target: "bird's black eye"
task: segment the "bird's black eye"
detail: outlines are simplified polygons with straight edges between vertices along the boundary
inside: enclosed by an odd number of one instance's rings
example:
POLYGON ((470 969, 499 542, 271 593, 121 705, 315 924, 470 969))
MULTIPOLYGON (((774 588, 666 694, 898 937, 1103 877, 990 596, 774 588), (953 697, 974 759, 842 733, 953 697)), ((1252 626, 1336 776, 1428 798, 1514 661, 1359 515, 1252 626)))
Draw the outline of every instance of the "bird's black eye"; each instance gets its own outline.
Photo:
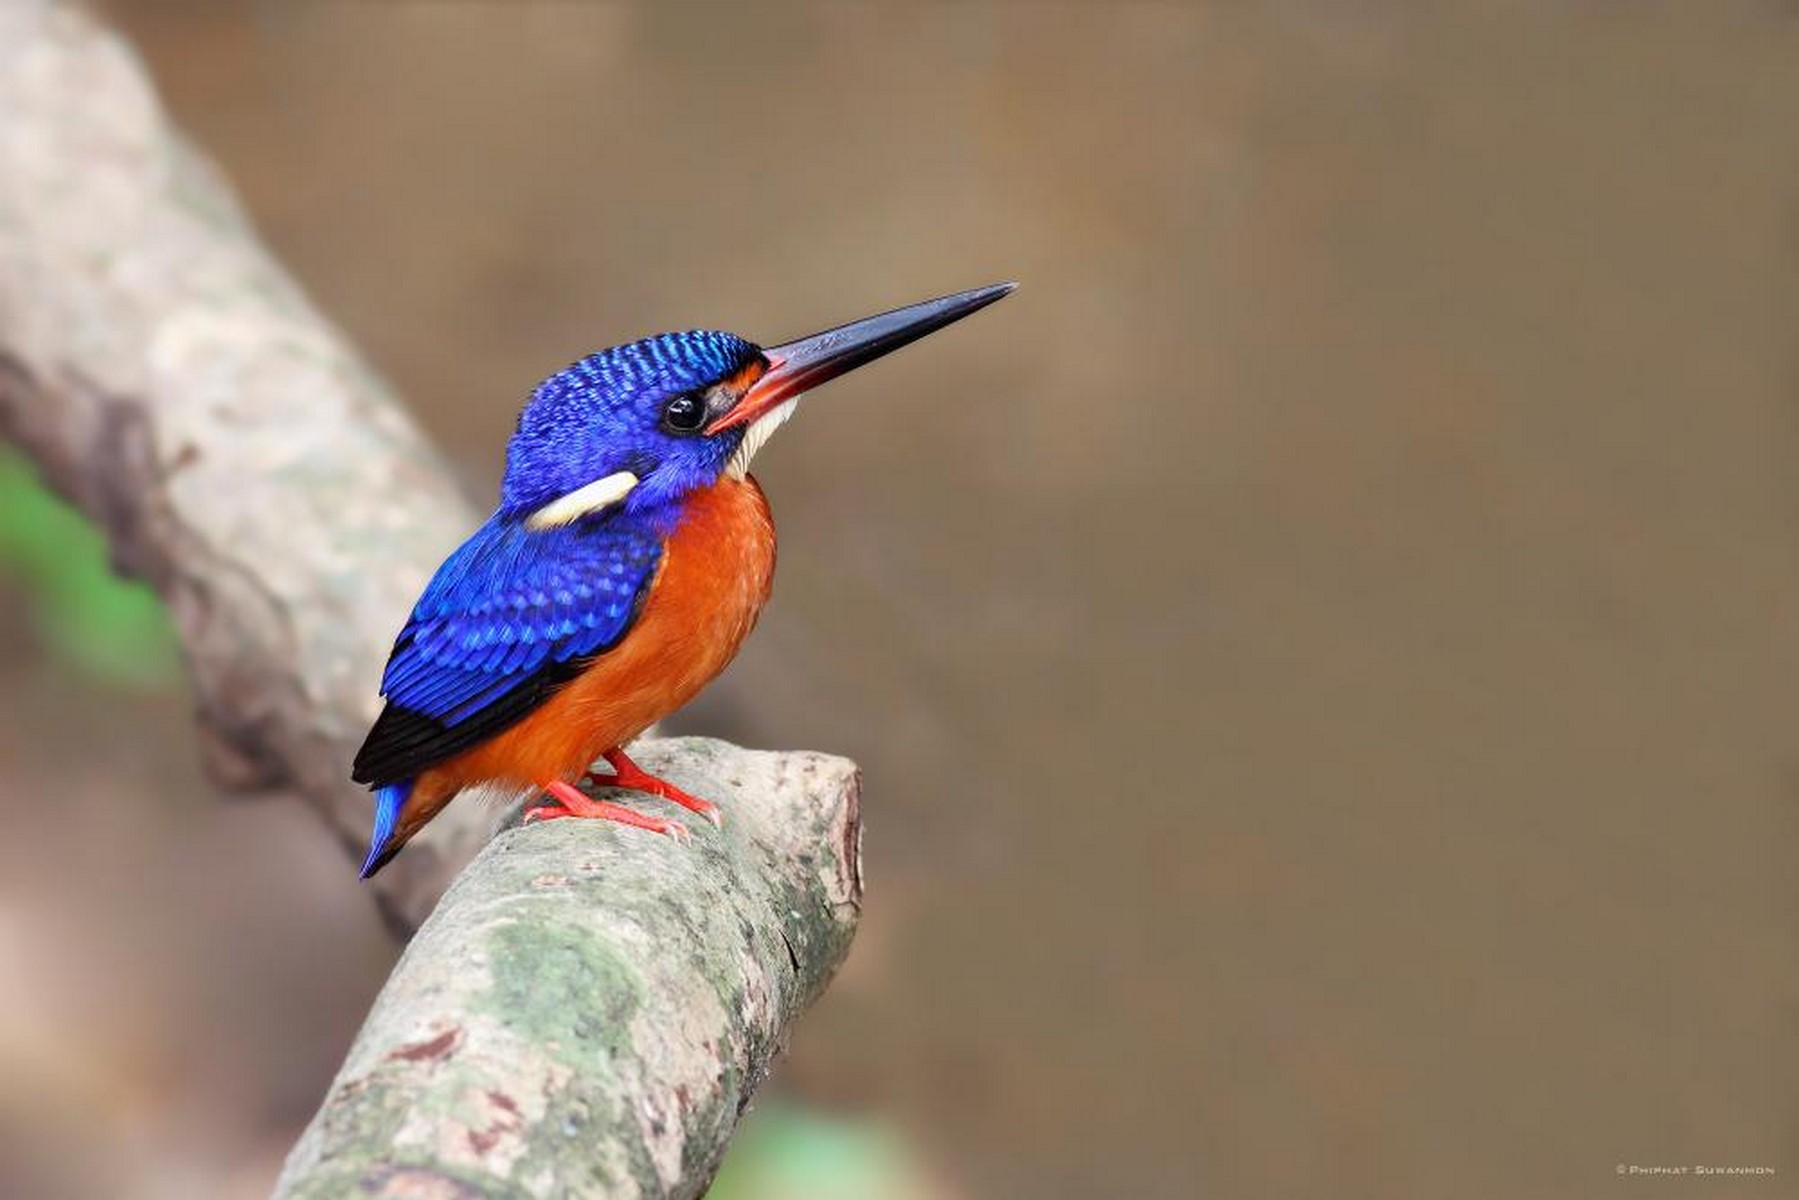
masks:
POLYGON ((691 394, 684 394, 675 397, 667 403, 662 415, 662 423, 665 430, 674 433, 685 434, 697 431, 704 422, 706 415, 706 406, 700 398, 691 394))

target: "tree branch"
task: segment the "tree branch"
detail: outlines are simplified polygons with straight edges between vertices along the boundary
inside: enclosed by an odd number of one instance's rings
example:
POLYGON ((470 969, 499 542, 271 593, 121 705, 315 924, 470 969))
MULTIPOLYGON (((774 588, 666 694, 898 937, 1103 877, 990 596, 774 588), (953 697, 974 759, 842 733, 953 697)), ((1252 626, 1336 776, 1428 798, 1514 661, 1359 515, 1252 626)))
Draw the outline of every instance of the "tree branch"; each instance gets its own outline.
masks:
MULTIPOLYGON (((209 769, 231 790, 293 790, 312 804, 352 852, 366 839, 370 801, 346 779, 346 765, 375 711, 374 684, 397 625, 436 563, 478 519, 396 399, 256 240, 223 181, 167 122, 139 65, 122 42, 74 8, 26 0, 0 6, 0 429, 36 460, 49 482, 104 528, 117 566, 150 582, 165 598, 181 635, 209 769)), ((491 835, 492 812, 453 806, 380 882, 379 894, 403 925, 417 925, 453 874, 491 835)))
MULTIPOLYGON (((359 858, 372 807, 346 767, 376 710, 375 682, 400 616, 475 515, 397 400, 261 246, 217 174, 170 125, 130 50, 77 8, 41 0, 0 2, 0 430, 36 460, 48 480, 106 531, 117 565, 155 585, 173 613, 197 699, 197 718, 212 774, 228 788, 297 793, 359 858)), ((693 790, 724 802, 727 829, 700 827, 692 847, 584 821, 493 833, 497 814, 468 799, 449 807, 374 884, 389 916, 403 929, 417 928, 459 868, 476 859, 413 940, 281 1181, 283 1195, 698 1195, 716 1167, 732 1128, 800 1009, 820 992, 849 945, 859 902, 855 768, 824 756, 756 754, 715 742, 653 743, 633 751, 693 790)))
POLYGON ((710 1180, 739 1116, 784 1042, 786 1026, 823 988, 848 946, 859 909, 857 775, 845 760, 805 754, 748 753, 712 740, 685 740, 646 747, 646 765, 688 789, 719 800, 727 814, 723 832, 700 823, 690 846, 617 828, 595 837, 588 822, 564 821, 502 833, 455 883, 395 969, 322 1108, 289 1159, 276 1196, 331 1200, 353 1195, 424 1197, 698 1196, 710 1180))

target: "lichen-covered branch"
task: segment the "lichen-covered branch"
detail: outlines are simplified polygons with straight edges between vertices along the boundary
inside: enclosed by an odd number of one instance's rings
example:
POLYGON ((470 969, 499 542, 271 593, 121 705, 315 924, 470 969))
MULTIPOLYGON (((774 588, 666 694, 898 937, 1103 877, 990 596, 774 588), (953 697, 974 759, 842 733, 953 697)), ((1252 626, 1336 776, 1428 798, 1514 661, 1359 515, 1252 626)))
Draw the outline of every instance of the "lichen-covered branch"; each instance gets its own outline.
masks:
POLYGON ((859 905, 857 776, 845 760, 801 753, 751 753, 707 739, 650 743, 642 752, 646 767, 719 802, 727 815, 722 831, 698 822, 691 845, 600 822, 561 821, 502 832, 455 882, 391 976, 319 1113, 289 1159, 276 1195, 297 1200, 341 1200, 345 1197, 691 1197, 702 1193, 748 1100, 783 1043, 788 1022, 820 992, 848 947, 859 905))
MULTIPOLYGON (((346 777, 346 765, 375 710, 374 686, 396 627, 432 568, 477 518, 402 407, 255 238, 225 185, 170 124, 129 47, 76 8, 32 0, 0 2, 0 433, 25 449, 52 484, 105 529, 117 563, 161 591, 178 625, 198 704, 199 725, 213 775, 233 790, 291 790, 306 798, 354 851, 366 837, 370 802, 346 777)), ((454 805, 377 882, 392 916, 413 926, 492 831, 491 811, 454 805)))

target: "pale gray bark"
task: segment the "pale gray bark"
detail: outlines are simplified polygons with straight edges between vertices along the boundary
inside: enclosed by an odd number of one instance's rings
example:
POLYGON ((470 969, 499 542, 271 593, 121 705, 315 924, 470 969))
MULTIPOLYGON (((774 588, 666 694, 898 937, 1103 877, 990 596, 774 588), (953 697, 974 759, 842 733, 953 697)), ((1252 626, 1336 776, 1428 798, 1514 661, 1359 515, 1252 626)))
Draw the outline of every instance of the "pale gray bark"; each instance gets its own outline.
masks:
MULTIPOLYGON (((32 0, 0 1, 0 433, 25 448, 51 483, 105 529, 117 564, 151 582, 166 599, 181 635, 210 769, 231 790, 292 790, 314 805, 348 847, 359 850, 368 833, 370 802, 345 769, 376 710, 375 685, 394 632, 432 568, 478 518, 402 407, 254 237, 225 184, 167 121, 140 65, 123 42, 74 8, 32 0)), ((448 809, 376 883, 400 923, 416 926, 452 875, 490 836, 494 814, 472 804, 448 809)))
POLYGON ((857 775, 851 763, 819 755, 746 752, 716 741, 696 739, 647 743, 640 760, 685 788, 717 800, 727 814, 723 831, 697 821, 691 844, 594 822, 561 821, 502 832, 456 881, 396 967, 318 1115, 292 1154, 276 1194, 282 1197, 682 1197, 699 1195, 710 1180, 740 1114, 783 1043, 788 1023, 820 992, 848 947, 859 909, 857 775))
MULTIPOLYGON (((56 487, 105 529, 119 566, 150 581, 167 600, 181 636, 211 770, 228 788, 299 794, 359 858, 370 822, 370 797, 347 779, 347 764, 376 710, 375 684, 395 629, 433 567, 477 518, 401 406, 256 240, 223 182, 168 122, 130 49, 77 8, 38 0, 0 0, 0 433, 24 448, 56 487)), ((416 928, 463 865, 470 864, 414 938, 280 1183, 287 1196, 691 1196, 705 1188, 740 1113, 802 1007, 819 993, 849 946, 859 904, 857 787, 853 765, 820 755, 755 753, 708 741, 646 743, 643 762, 724 807, 724 831, 696 821, 691 846, 600 822, 564 821, 491 835, 504 815, 467 799, 451 805, 374 883, 396 926, 416 928)))

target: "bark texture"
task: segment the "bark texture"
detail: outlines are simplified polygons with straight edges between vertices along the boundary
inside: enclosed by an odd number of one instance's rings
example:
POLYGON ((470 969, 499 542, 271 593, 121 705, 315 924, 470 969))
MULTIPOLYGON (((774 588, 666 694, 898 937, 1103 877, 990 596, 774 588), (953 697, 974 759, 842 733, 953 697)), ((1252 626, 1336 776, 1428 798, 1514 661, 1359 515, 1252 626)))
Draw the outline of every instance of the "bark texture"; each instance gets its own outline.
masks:
MULTIPOLYGON (((25 448, 49 482, 104 528, 119 567, 152 583, 166 600, 180 631, 210 770, 225 787, 241 791, 293 790, 313 805, 353 851, 367 839, 370 803, 345 768, 375 712, 379 672, 398 625, 432 569, 478 518, 397 400, 258 242, 221 179, 167 121, 140 65, 122 42, 77 9, 29 0, 0 0, 0 433, 25 448)), ((375 883, 392 916, 412 927, 492 831, 494 813, 472 804, 448 809, 375 883)))
POLYGON ((691 845, 606 823, 565 820, 503 831, 452 885, 391 976, 319 1113, 288 1160, 276 1195, 296 1200, 340 1200, 345 1197, 692 1197, 705 1191, 745 1105, 783 1044, 788 1024, 820 993, 849 946, 859 909, 857 774, 848 761, 814 754, 747 752, 714 740, 649 742, 640 755, 648 769, 721 804, 727 816, 722 831, 697 821, 691 845))

